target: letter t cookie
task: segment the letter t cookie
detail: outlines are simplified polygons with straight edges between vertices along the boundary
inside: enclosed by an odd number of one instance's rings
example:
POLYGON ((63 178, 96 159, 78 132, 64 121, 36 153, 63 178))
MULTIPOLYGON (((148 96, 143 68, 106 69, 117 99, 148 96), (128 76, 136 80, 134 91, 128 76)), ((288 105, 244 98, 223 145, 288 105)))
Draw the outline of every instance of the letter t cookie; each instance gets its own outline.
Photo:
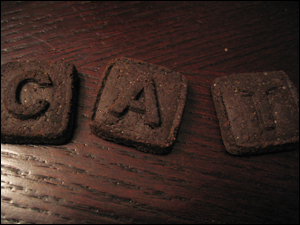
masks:
POLYGON ((229 153, 237 155, 246 155, 287 150, 293 148, 299 144, 299 98, 296 89, 286 74, 282 71, 275 71, 273 72, 252 73, 238 74, 217 78, 212 85, 212 94, 220 126, 222 138, 226 149, 229 153))

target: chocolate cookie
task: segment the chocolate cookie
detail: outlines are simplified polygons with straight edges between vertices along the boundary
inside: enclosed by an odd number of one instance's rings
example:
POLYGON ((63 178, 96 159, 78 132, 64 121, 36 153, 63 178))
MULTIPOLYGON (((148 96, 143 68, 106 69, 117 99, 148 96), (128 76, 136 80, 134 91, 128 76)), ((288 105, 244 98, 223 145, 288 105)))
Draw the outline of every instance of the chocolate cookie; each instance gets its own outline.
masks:
POLYGON ((274 71, 276 72, 253 73, 239 74, 217 78, 212 85, 212 94, 220 126, 222 138, 226 149, 229 153, 237 155, 246 155, 287 150, 295 147, 299 145, 299 98, 296 89, 286 74, 282 71, 274 71))
POLYGON ((187 93, 187 82, 185 78, 178 73, 163 67, 127 58, 122 58, 111 61, 105 70, 92 113, 90 127, 93 133, 104 139, 111 140, 115 142, 133 146, 142 151, 158 154, 164 154, 170 151, 175 141, 178 128, 181 120, 187 93))
POLYGON ((53 61, 24 61, 22 62, 11 62, 1 65, 1 143, 21 144, 25 143, 36 144, 63 144, 71 137, 74 114, 75 88, 76 79, 76 70, 73 64, 53 61))

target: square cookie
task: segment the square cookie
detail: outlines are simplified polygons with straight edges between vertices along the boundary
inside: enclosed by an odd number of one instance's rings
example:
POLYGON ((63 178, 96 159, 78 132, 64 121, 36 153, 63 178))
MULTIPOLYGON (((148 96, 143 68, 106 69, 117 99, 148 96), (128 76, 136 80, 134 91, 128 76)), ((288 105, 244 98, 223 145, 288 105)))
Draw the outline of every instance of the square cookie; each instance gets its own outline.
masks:
POLYGON ((19 62, 11 62, 1 65, 1 142, 15 144, 63 144, 71 137, 74 112, 76 70, 73 64, 53 61, 21 61, 19 62))
POLYGON ((217 78, 212 85, 212 94, 220 126, 222 138, 226 149, 229 153, 236 155, 247 155, 286 150, 296 147, 299 142, 299 97, 296 89, 286 74, 282 71, 276 71, 274 72, 267 72, 238 74, 217 78))
POLYGON ((105 69, 103 81, 100 85, 96 101, 92 113, 90 127, 93 133, 102 138, 127 145, 133 146, 142 151, 157 154, 164 154, 169 152, 175 141, 178 128, 181 121, 187 93, 187 82, 185 78, 178 73, 163 67, 128 58, 114 59, 105 69))

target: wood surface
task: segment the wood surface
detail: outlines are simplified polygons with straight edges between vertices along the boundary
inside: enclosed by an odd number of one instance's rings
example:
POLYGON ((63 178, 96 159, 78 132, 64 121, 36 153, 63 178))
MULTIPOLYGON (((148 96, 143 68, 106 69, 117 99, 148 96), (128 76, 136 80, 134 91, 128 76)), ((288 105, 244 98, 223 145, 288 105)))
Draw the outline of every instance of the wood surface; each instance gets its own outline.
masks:
POLYGON ((299 150, 244 157, 231 156, 224 148, 211 94, 210 87, 216 77, 237 73, 284 70, 299 89, 299 2, 110 2, 73 2, 67 1, 57 2, 39 1, 35 2, 15 1, 1 1, 1 63, 12 61, 34 59, 67 61, 73 63, 79 72, 80 84, 76 125, 72 140, 67 144, 58 146, 1 144, 1 223, 285 223, 299 223, 299 150), (89 128, 90 114, 106 64, 115 57, 129 57, 163 66, 182 73, 187 79, 189 84, 186 106, 176 142, 171 153, 163 156, 144 153, 133 148, 100 139, 91 133, 89 128))

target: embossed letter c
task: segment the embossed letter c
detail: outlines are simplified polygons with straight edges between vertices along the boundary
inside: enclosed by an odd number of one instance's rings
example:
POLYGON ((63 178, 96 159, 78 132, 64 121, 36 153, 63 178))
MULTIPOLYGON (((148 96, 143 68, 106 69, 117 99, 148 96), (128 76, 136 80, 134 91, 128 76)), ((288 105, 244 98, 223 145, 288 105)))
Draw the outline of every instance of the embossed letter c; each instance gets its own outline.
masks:
POLYGON ((33 82, 38 84, 42 86, 48 86, 52 84, 49 78, 48 74, 41 71, 27 71, 29 72, 22 73, 18 75, 13 78, 11 84, 8 84, 6 88, 4 100, 5 105, 9 113, 13 114, 17 118, 24 120, 37 117, 47 110, 49 106, 49 102, 45 100, 37 100, 34 104, 30 104, 26 105, 20 103, 19 98, 20 92, 23 85, 29 82, 33 82))

